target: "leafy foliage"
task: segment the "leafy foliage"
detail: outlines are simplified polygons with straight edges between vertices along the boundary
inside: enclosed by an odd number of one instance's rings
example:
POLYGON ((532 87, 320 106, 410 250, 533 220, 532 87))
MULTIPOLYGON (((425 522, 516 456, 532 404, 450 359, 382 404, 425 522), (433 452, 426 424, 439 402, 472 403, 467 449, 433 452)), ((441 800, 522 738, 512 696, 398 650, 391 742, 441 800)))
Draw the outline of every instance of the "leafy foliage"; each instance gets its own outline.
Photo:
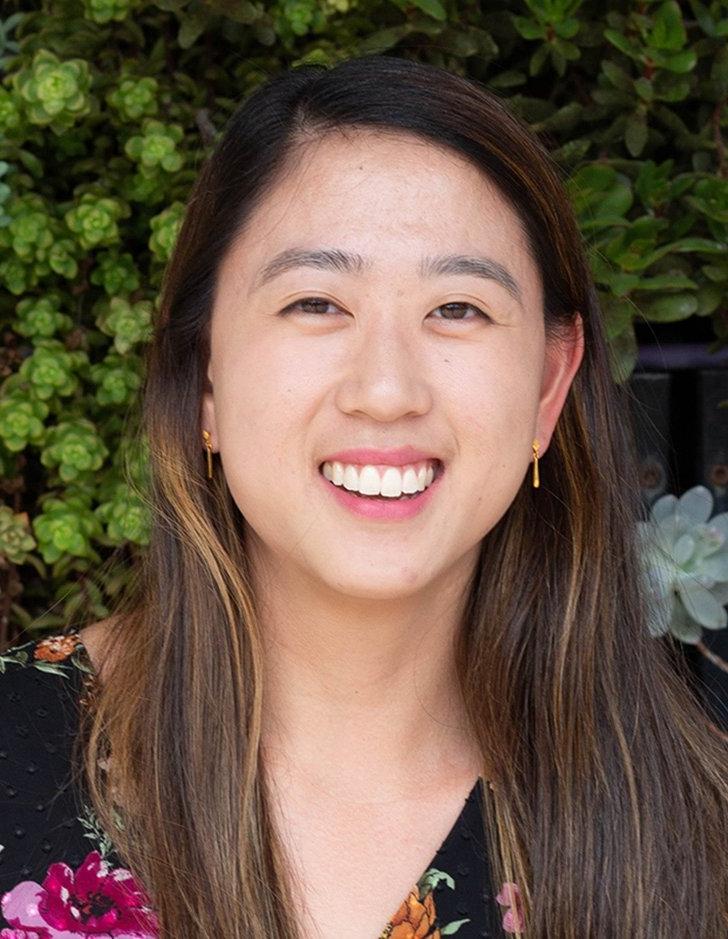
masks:
POLYGON ((365 53, 391 53, 423 59, 482 82, 507 99, 510 107, 534 128, 561 166, 588 244, 610 339, 615 380, 625 381, 636 359, 635 319, 658 323, 703 316, 711 321, 717 347, 728 340, 726 232, 728 224, 728 168, 723 140, 728 89, 728 10, 722 0, 651 0, 603 6, 583 0, 525 0, 480 4, 471 0, 43 0, 5 0, 0 27, 0 311, 3 333, 0 383, 0 609, 10 631, 51 629, 69 623, 77 610, 104 617, 130 566, 104 567, 117 548, 130 556, 147 544, 145 449, 133 446, 127 430, 142 377, 142 355, 165 264, 174 245, 191 183, 233 109, 254 87, 283 68, 307 62, 330 63, 365 53))

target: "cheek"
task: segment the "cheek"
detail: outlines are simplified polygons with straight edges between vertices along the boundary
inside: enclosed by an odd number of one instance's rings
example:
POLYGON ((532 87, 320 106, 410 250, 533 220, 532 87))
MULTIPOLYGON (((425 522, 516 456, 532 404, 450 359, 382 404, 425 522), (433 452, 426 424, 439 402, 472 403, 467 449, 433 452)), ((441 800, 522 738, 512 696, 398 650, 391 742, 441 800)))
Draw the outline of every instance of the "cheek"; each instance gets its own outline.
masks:
POLYGON ((461 364, 461 368, 453 372, 448 387, 448 409, 458 423, 460 433, 477 450, 478 441, 489 448, 496 446, 507 451, 512 447, 518 447, 520 438, 528 434, 537 412, 542 368, 537 355, 521 350, 494 347, 476 359, 461 364))
POLYGON ((215 390, 215 404, 222 456, 227 478, 254 483, 275 473, 289 479, 293 463, 305 457, 305 431, 310 421, 311 404, 316 388, 315 378, 300 357, 296 357, 284 344, 272 348, 259 344, 247 344, 244 354, 231 348, 216 373, 215 390))

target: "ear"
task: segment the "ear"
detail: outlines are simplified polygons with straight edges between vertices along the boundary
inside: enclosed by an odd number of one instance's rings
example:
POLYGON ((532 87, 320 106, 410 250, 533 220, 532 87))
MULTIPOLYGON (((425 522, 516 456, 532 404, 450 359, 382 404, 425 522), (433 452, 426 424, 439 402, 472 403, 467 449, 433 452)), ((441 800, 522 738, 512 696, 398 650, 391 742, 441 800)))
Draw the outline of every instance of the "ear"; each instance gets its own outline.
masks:
POLYGON ((583 359, 584 347, 583 321, 580 313, 576 312, 570 324, 564 328, 564 335, 547 343, 545 364, 540 397, 537 423, 535 436, 539 443, 541 456, 547 448, 574 377, 583 359))
POLYGON ((204 442, 202 435, 202 430, 208 430, 211 437, 210 441, 213 451, 219 450, 212 382, 212 363, 209 359, 206 376, 205 389, 202 394, 200 412, 200 429, 199 433, 201 445, 204 447, 204 442))

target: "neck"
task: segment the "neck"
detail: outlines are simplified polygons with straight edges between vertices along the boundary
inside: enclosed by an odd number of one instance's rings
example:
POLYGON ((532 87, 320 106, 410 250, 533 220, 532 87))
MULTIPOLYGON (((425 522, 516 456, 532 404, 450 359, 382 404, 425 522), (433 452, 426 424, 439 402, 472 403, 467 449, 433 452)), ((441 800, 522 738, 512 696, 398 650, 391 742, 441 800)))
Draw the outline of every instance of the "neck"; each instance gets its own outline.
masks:
POLYGON ((461 620, 465 584, 452 578, 448 584, 435 585, 423 596, 376 600, 348 597, 312 584, 295 569, 277 567, 256 582, 265 642, 263 752, 269 770, 336 799, 377 802, 419 797, 470 777, 474 781, 483 770, 467 726, 455 668, 454 646, 461 620))

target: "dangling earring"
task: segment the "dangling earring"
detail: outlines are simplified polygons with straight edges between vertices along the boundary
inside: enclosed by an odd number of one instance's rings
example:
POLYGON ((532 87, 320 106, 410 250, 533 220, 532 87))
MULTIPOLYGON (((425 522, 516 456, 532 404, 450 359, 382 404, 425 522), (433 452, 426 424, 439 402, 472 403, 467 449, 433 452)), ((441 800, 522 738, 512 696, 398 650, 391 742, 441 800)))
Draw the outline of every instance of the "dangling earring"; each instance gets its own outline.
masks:
POLYGON ((539 445, 537 440, 534 440, 532 446, 534 458, 533 463, 533 487, 537 489, 540 485, 538 466, 538 455, 539 445))
POLYGON ((207 478, 211 479, 213 474, 212 471, 212 456, 211 437, 209 431, 203 430, 202 434, 207 450, 207 478))

